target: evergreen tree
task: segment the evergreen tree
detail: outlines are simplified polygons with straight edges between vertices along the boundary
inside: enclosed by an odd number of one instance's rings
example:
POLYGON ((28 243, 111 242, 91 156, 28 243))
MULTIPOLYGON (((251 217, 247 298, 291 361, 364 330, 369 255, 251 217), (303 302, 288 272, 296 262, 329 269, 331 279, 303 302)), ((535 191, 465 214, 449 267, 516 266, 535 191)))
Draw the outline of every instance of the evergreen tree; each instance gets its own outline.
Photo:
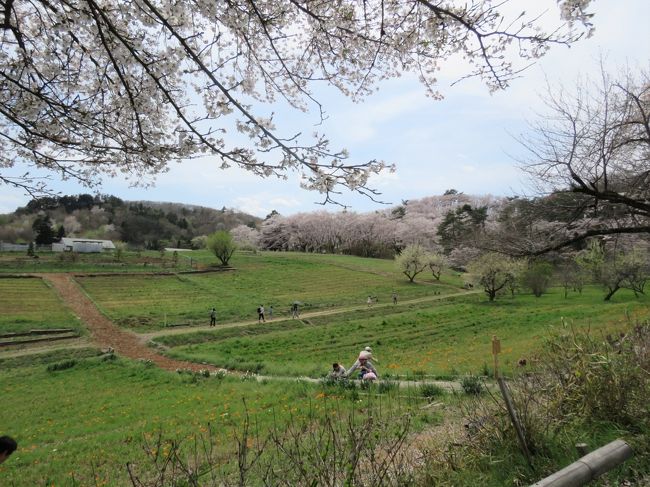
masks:
POLYGON ((49 215, 45 214, 47 215, 37 217, 32 225, 32 229, 36 232, 35 241, 36 245, 50 245, 55 241, 56 235, 52 225, 49 215))

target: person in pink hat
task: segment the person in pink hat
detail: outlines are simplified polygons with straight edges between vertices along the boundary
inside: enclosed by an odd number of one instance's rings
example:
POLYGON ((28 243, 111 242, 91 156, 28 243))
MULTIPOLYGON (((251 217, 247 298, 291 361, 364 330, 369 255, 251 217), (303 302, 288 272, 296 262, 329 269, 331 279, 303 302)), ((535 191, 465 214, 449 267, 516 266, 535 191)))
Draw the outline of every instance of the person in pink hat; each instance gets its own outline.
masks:
POLYGON ((364 350, 359 354, 358 358, 352 366, 348 370, 346 375, 348 378, 351 377, 354 372, 359 368, 359 378, 363 380, 373 380, 377 378, 378 374, 376 370, 371 361, 372 357, 372 352, 364 350))

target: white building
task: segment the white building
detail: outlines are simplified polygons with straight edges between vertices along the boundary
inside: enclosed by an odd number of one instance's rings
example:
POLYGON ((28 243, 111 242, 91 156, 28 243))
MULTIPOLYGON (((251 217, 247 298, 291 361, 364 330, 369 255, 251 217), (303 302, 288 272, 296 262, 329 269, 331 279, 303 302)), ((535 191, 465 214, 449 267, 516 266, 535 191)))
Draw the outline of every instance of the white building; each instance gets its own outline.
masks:
POLYGON ((102 240, 82 238, 73 238, 63 237, 60 243, 56 243, 52 244, 52 250, 60 252, 67 251, 82 253, 100 253, 107 250, 115 250, 115 246, 111 240, 102 240))

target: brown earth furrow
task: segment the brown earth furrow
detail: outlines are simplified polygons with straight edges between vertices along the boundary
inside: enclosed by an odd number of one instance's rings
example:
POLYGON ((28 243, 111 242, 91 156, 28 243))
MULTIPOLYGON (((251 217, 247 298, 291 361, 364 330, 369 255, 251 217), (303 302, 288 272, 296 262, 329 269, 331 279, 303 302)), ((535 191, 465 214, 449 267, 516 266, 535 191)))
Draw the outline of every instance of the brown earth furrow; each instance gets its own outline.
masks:
POLYGON ((141 343, 136 334, 120 328, 103 315, 85 293, 79 287, 72 275, 60 273, 39 274, 39 276, 51 284, 58 293, 63 301, 75 314, 88 329, 94 342, 99 346, 105 348, 110 347, 119 355, 138 360, 149 360, 159 367, 167 370, 188 369, 196 371, 202 369, 217 370, 214 366, 197 364, 191 362, 175 360, 161 355, 154 350, 141 343))

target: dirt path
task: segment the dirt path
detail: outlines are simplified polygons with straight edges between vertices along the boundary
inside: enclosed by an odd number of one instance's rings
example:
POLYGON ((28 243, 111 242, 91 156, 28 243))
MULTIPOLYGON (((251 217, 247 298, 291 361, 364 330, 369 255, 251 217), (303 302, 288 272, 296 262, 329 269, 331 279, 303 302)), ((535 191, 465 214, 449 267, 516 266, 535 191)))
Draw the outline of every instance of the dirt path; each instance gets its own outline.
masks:
POLYGON ((139 340, 137 335, 129 331, 121 329, 100 313, 96 306, 74 281, 72 275, 60 273, 39 274, 39 276, 51 284, 64 302, 75 314, 88 329, 95 344, 104 348, 113 348, 116 353, 132 359, 150 360, 159 367, 168 370, 175 370, 179 368, 195 370, 206 369, 216 370, 216 367, 171 359, 157 353, 139 340))
MULTIPOLYGON (((172 329, 166 329, 153 332, 137 334, 138 338, 144 344, 154 339, 159 337, 193 333, 194 332, 243 327, 259 324, 257 319, 244 321, 223 323, 218 324, 216 328, 206 325, 186 327, 179 327, 172 329)), ((418 303, 436 301, 454 297, 471 295, 480 293, 481 291, 474 290, 440 295, 428 296, 401 301, 396 305, 389 303, 374 304, 370 309, 400 307, 418 303)), ((301 313, 300 320, 305 321, 313 317, 330 316, 355 311, 365 310, 369 309, 365 304, 304 313, 301 313)), ((286 321, 292 319, 288 317, 279 317, 272 320, 266 320, 268 322, 286 321)))

